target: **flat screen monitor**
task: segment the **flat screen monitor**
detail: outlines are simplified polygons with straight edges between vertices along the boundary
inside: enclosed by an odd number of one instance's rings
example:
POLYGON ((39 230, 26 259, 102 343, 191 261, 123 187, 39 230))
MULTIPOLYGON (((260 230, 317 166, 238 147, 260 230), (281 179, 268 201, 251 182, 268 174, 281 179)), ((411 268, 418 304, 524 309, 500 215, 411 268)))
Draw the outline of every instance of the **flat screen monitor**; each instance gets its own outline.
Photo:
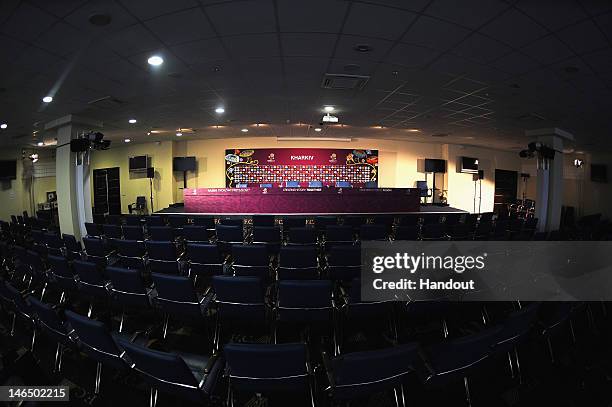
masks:
POLYGON ((183 172, 186 171, 196 171, 196 159, 193 155, 188 157, 173 157, 173 171, 183 172))
POLYGON ((606 183, 607 183, 607 167, 606 165, 598 164, 591 164, 591 181, 595 182, 606 183))
POLYGON ((472 173, 472 174, 476 173, 477 175, 479 167, 479 163, 477 158, 465 157, 461 157, 461 167, 460 172, 465 173, 472 173))
POLYGON ((445 173, 446 171, 446 162, 445 160, 437 159, 425 159, 425 172, 428 173, 445 173))
POLYGON ((3 160, 1 161, 0 162, 0 179, 5 180, 9 180, 16 179, 16 167, 17 165, 15 160, 3 160))
POLYGON ((131 157, 129 159, 129 171, 146 171, 149 166, 149 157, 145 155, 141 156, 137 156, 131 157))

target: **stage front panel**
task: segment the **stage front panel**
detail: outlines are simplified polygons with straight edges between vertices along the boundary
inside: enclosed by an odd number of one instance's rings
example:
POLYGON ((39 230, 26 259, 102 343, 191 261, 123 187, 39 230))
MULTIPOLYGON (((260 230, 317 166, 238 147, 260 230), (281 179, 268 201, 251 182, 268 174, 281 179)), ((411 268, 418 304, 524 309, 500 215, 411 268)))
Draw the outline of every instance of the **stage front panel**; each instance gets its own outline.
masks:
POLYGON ((284 185, 288 181, 298 181, 306 187, 309 181, 321 181, 323 186, 335 186, 336 182, 343 181, 349 182, 353 186, 362 186, 367 182, 377 182, 379 177, 378 168, 378 150, 342 149, 275 148, 269 149, 233 149, 225 151, 225 163, 226 187, 233 188, 240 186, 257 186, 261 184, 284 185))
POLYGON ((300 214, 388 213, 397 213, 418 212, 420 208, 419 190, 413 188, 375 189, 357 189, 325 188, 321 189, 289 188, 285 189, 279 188, 268 189, 264 188, 199 188, 197 189, 184 189, 184 202, 185 212, 191 213, 222 214, 300 214))

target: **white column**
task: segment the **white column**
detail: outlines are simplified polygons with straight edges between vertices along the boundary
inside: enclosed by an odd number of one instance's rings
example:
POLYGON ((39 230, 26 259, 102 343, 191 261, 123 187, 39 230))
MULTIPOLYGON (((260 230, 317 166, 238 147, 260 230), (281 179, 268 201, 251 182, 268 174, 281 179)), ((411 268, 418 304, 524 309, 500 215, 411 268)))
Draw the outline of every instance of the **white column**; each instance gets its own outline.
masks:
POLYGON ((526 135, 533 138, 531 141, 538 141, 556 151, 554 160, 549 161, 547 168, 540 167, 537 171, 536 208, 535 215, 538 219, 538 229, 542 232, 547 232, 560 229, 561 209, 563 201, 563 153, 564 143, 570 142, 574 140, 573 135, 560 129, 554 128, 544 129, 530 130, 526 132, 526 135))
POLYGON ((90 171, 87 155, 82 163, 77 164, 77 154, 70 151, 70 141, 84 131, 94 130, 102 127, 101 123, 72 115, 68 115, 45 124, 45 130, 56 131, 57 137, 56 160, 56 184, 60 229, 61 233, 73 234, 77 239, 81 239, 86 233, 84 226, 84 222, 91 222, 92 218, 90 171))

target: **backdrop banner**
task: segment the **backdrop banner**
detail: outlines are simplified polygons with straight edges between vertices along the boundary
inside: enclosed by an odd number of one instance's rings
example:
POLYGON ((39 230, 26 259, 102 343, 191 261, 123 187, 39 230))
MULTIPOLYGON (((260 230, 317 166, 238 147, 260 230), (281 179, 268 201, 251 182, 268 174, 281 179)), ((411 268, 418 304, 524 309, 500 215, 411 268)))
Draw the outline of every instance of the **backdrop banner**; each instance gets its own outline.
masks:
POLYGON ((225 151, 226 186, 232 188, 239 186, 258 186, 262 184, 271 184, 275 186, 279 186, 287 181, 295 181, 300 182, 301 186, 307 186, 309 181, 321 181, 323 186, 333 185, 342 180, 354 186, 362 186, 367 182, 378 182, 378 150, 356 149, 272 148, 269 149, 230 149, 225 151))

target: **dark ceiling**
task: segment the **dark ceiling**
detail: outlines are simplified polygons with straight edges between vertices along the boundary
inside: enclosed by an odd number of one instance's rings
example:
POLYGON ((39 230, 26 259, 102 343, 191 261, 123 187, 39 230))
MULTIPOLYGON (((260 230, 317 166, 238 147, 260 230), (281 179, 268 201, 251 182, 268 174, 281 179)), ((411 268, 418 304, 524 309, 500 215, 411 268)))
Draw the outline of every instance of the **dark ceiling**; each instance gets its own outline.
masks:
POLYGON ((375 137, 481 145, 513 150, 526 145, 525 129, 555 126, 573 133, 580 148, 612 150, 612 106, 612 0, 547 0, 515 1, 485 0, 244 0, 240 1, 150 0, 87 1, 83 0, 1 0, 0 5, 0 118, 9 128, 0 131, 0 143, 23 145, 39 139, 46 121, 71 113, 104 121, 105 133, 116 141, 128 137, 137 142, 175 137, 176 128, 194 128, 197 133, 183 137, 240 137, 240 128, 250 128, 249 136, 315 135, 308 124, 318 127, 324 105, 333 105, 345 127, 325 127, 320 135, 351 137, 375 137), (327 89, 322 86, 325 74, 359 75, 359 89, 327 89), (166 63, 156 68, 147 65, 148 57, 161 54, 166 63), (110 18, 108 25, 93 25, 90 17, 110 18), (48 93, 55 97, 48 105, 40 101, 48 93), (213 110, 222 105, 227 111, 220 116, 213 110), (146 135, 150 129, 167 132, 146 135), (130 118, 137 118, 137 124, 128 124, 130 118))

